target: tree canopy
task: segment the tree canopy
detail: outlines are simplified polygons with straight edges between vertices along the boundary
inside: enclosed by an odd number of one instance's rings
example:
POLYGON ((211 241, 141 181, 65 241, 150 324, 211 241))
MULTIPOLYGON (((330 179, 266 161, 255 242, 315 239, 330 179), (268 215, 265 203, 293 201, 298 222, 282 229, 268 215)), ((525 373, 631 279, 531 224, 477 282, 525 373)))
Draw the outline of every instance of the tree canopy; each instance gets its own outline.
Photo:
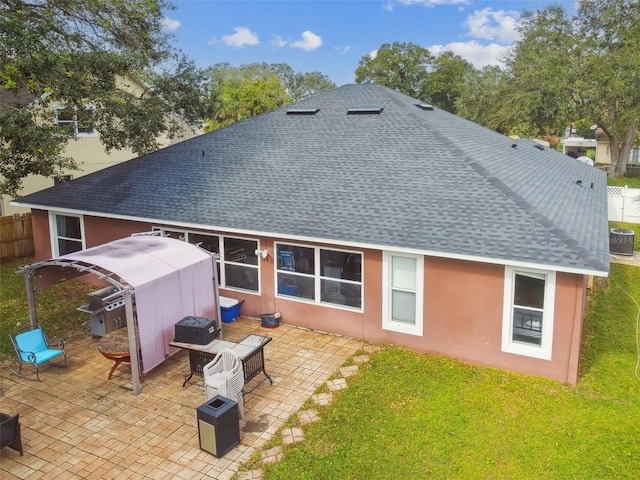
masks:
POLYGON ((305 73, 297 73, 287 64, 254 63, 235 67, 227 62, 214 65, 208 69, 211 93, 212 114, 206 120, 205 131, 211 131, 254 116, 335 87, 334 83, 319 72, 305 73))
POLYGON ((507 60, 507 66, 513 81, 509 99, 522 120, 529 122, 530 126, 540 131, 546 128, 563 128, 577 122, 589 122, 597 126, 608 139, 611 151, 611 176, 623 176, 640 124, 640 48, 640 3, 632 0, 581 0, 575 16, 571 17, 560 6, 550 6, 540 11, 523 13, 520 30, 522 37, 507 60))
POLYGON ((156 140, 160 134, 174 136, 184 129, 185 123, 192 126, 199 125, 208 112, 203 98, 206 76, 191 61, 171 46, 171 37, 162 31, 163 12, 173 7, 167 0, 132 0, 121 2, 106 0, 4 0, 0 5, 0 156, 0 193, 16 195, 27 174, 55 176, 64 170, 78 168, 73 159, 63 157, 64 146, 78 133, 72 129, 61 129, 53 121, 55 107, 72 111, 78 121, 81 114, 92 117, 85 120, 95 125, 106 150, 128 147, 139 155, 158 148, 156 140), (120 84, 128 78, 134 78, 144 86, 142 93, 131 93, 120 84))
POLYGON ((376 83, 406 94, 415 98, 427 100, 427 81, 428 73, 432 69, 434 58, 428 49, 413 43, 406 43, 394 42, 393 44, 383 43, 374 55, 369 54, 362 57, 356 70, 356 83, 376 83))
POLYGON ((450 52, 446 51, 437 56, 432 55, 428 49, 412 43, 403 43, 395 42, 391 44, 383 44, 377 51, 375 55, 369 54, 362 57, 356 70, 356 83, 377 83, 430 103, 452 113, 456 113, 456 101, 459 96, 470 73, 474 70, 472 65, 461 57, 450 52))

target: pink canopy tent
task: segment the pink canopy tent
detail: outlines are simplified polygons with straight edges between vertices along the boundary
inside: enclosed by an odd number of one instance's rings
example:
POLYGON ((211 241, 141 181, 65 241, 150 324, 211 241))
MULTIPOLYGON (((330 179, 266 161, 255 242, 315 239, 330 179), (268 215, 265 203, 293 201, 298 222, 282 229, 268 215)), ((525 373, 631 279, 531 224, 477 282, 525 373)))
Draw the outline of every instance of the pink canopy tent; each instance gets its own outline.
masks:
POLYGON ((144 373, 150 371, 178 350, 168 345, 173 340, 175 324, 185 316, 198 316, 219 318, 217 282, 215 278, 215 259, 211 253, 195 245, 171 238, 152 235, 135 235, 53 259, 35 263, 21 269, 26 277, 31 323, 37 323, 33 290, 33 280, 37 278, 37 289, 43 289, 58 282, 89 273, 96 275, 116 287, 124 299, 129 337, 134 394, 141 392, 137 351, 141 352, 144 373), (135 329, 137 325, 140 345, 136 344, 135 329), (132 298, 135 298, 136 313, 134 318, 132 298))

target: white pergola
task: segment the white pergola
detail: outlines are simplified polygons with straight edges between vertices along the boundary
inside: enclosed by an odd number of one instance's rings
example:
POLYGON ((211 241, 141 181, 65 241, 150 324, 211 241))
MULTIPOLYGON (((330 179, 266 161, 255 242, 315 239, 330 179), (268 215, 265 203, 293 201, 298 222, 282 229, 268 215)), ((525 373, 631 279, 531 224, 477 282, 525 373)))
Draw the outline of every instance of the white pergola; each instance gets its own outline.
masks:
POLYGON ((219 298, 214 255, 198 246, 175 239, 148 234, 139 234, 55 258, 22 267, 18 273, 24 273, 31 325, 36 325, 38 321, 35 300, 35 291, 44 289, 60 282, 89 274, 115 287, 117 291, 104 300, 111 304, 120 304, 124 301, 128 334, 133 389, 135 395, 141 394, 140 370, 140 351, 145 373, 161 363, 169 356, 179 351, 168 344, 173 340, 175 323, 185 316, 202 316, 220 319, 219 298), (136 337, 136 328, 139 333, 140 346, 136 337))

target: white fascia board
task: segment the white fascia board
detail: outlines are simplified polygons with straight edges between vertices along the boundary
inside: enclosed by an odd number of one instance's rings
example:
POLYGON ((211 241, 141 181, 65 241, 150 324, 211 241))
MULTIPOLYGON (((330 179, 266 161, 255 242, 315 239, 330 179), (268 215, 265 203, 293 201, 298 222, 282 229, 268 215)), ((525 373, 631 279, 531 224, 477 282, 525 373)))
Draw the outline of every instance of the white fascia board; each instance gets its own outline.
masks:
POLYGON ((366 244, 358 242, 340 241, 316 237, 293 235, 276 232, 270 232, 240 229, 211 225, 206 225, 121 215, 116 215, 78 210, 27 204, 12 200, 11 205, 43 210, 72 214, 150 223, 160 226, 163 225, 188 229, 207 230, 252 237, 268 237, 306 243, 317 243, 335 246, 349 247, 355 249, 366 249, 384 251, 389 251, 440 258, 445 258, 480 263, 546 270, 567 273, 601 277, 608 277, 608 272, 599 270, 585 269, 518 261, 510 261, 503 259, 428 250, 414 249, 375 244, 366 244))

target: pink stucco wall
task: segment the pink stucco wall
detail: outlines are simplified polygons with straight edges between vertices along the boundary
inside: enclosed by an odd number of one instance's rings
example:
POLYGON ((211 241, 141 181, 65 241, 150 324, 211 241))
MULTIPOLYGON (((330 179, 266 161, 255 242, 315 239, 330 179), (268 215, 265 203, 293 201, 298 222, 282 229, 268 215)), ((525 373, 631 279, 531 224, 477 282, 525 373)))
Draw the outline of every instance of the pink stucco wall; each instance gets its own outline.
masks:
MULTIPOLYGON (((270 254, 267 259, 260 259, 261 294, 257 294, 221 289, 219 294, 244 301, 241 312, 245 315, 256 315, 279 311, 282 315, 281 322, 306 328, 339 334, 361 339, 366 342, 396 344, 420 352, 438 354, 473 363, 550 378, 575 385, 577 381, 579 353, 586 292, 586 276, 558 273, 556 279, 555 320, 552 357, 550 361, 501 352, 504 287, 504 266, 465 261, 427 257, 424 261, 424 321, 423 336, 417 336, 393 332, 382 329, 382 251, 363 250, 364 291, 363 296, 364 312, 356 312, 338 307, 321 306, 301 301, 275 297, 274 238, 259 238, 261 248, 267 248, 270 254)), ((85 217, 86 246, 92 246, 139 232, 150 231, 153 225, 135 222, 85 217)), ((34 211, 32 218, 37 259, 42 260, 51 257, 47 212, 34 211)))

